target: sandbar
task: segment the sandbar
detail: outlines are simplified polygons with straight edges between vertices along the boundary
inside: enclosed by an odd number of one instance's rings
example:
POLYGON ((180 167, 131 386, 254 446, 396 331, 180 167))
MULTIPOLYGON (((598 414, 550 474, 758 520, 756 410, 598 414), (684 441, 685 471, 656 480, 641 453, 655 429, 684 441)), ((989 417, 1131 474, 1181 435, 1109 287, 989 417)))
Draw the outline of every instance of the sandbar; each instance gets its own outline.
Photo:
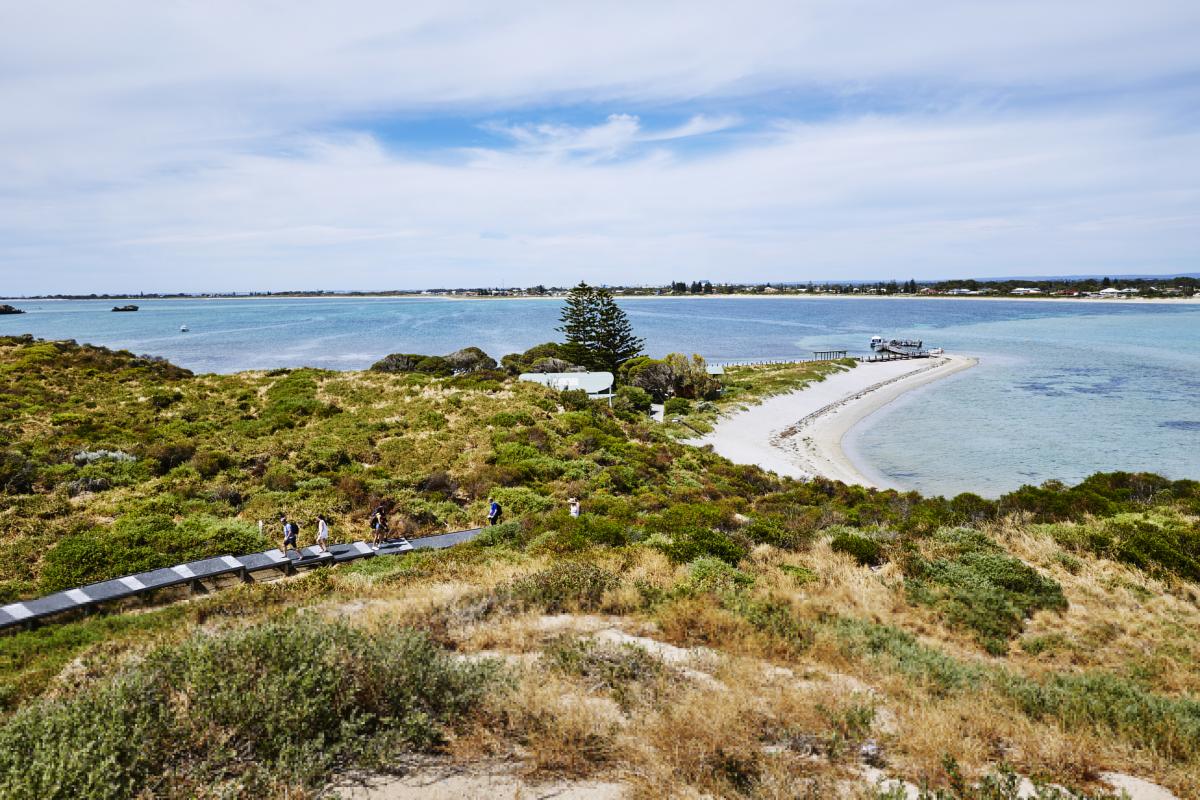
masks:
POLYGON ((780 475, 804 479, 820 476, 852 484, 881 488, 861 472, 843 450, 842 440, 852 427, 908 391, 976 365, 976 359, 965 356, 951 355, 923 359, 901 360, 878 363, 863 363, 792 392, 771 397, 758 404, 721 416, 712 432, 688 442, 697 446, 711 445, 714 451, 736 463, 753 464, 780 475))

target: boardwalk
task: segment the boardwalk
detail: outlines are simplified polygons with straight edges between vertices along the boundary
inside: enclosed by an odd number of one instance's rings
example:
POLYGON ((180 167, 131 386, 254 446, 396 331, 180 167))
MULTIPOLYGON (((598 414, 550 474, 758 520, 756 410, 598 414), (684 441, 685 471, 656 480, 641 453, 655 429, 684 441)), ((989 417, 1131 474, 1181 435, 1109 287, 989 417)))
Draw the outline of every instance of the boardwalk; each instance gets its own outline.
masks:
POLYGON ((132 597, 149 595, 160 590, 179 587, 203 593, 235 583, 257 581, 365 558, 402 554, 420 549, 443 549, 475 538, 485 529, 475 528, 411 540, 397 538, 388 540, 377 549, 362 541, 331 545, 326 553, 315 547, 304 548, 293 555, 275 549, 241 556, 221 555, 65 590, 41 597, 0 606, 0 630, 28 627, 61 614, 94 610, 103 604, 132 597))

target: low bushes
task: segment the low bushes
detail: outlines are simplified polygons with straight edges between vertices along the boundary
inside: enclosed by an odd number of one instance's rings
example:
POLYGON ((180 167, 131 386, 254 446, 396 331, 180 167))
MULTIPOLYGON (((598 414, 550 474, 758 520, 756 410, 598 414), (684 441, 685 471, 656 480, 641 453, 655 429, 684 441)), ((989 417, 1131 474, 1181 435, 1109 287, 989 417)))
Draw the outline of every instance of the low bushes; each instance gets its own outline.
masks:
POLYGON ((970 529, 954 529, 940 532, 925 546, 926 553, 911 552, 903 561, 908 596, 912 601, 935 607, 951 624, 971 629, 979 642, 988 652, 999 656, 1007 651, 1009 640, 1023 630, 1025 618, 1040 609, 1065 610, 1067 603, 1060 585, 1006 552, 984 534, 970 529))
POLYGON ((421 633, 409 630, 364 632, 341 625, 297 619, 213 636, 199 635, 181 645, 157 651, 141 663, 63 699, 37 701, 0 724, 0 795, 13 800, 64 798, 126 798, 148 791, 158 795, 222 794, 221 785, 249 796, 274 794, 279 785, 316 787, 336 765, 371 764, 398 748, 427 748, 439 740, 445 725, 467 714, 493 683, 497 674, 492 664, 467 664, 453 660, 421 633))
POLYGON ((1124 677, 1105 673, 1054 674, 1044 679, 1026 677, 1001 667, 991 667, 961 661, 918 641, 915 636, 900 629, 861 620, 841 618, 831 625, 850 657, 864 656, 887 659, 890 666, 939 695, 993 688, 1030 719, 1054 719, 1070 729, 1088 728, 1117 736, 1139 748, 1143 748, 1177 762, 1193 761, 1200 746, 1200 702, 1187 696, 1171 697, 1153 692, 1124 677))
POLYGON ((653 399, 649 393, 637 386, 622 386, 615 392, 614 407, 617 411, 645 414, 650 412, 653 399))
POLYGON ((614 573, 590 563, 575 561, 564 561, 547 569, 513 581, 504 592, 508 601, 522 609, 537 608, 550 613, 561 613, 571 611, 590 611, 598 608, 605 593, 618 585, 619 579, 614 573))
POLYGON ((126 515, 109 529, 96 528, 71 535, 61 540, 46 553, 42 564, 40 590, 50 592, 224 553, 243 553, 266 549, 270 545, 249 522, 224 520, 202 515, 190 516, 178 525, 166 514, 152 514, 144 516, 126 515))
POLYGON ((1002 675, 998 680, 1004 691, 1024 713, 1034 719, 1049 718, 1058 720, 1069 728, 1088 726, 1107 731, 1174 761, 1194 758, 1200 745, 1200 701, 1186 697, 1170 697, 1154 693, 1124 677, 1101 673, 1065 674, 1059 673, 1042 682, 1009 674, 1002 675))
POLYGON ((882 544, 874 539, 851 531, 840 531, 834 535, 830 542, 830 546, 833 551, 849 555, 861 566, 877 566, 884 561, 882 544))
POLYGON ((36 462, 15 449, 0 450, 0 493, 11 494, 22 494, 31 492, 35 483, 38 471, 38 466, 36 462))
POLYGON ((286 430, 305 425, 310 419, 329 417, 340 412, 336 405, 324 403, 317 398, 318 385, 317 378, 327 374, 315 369, 302 369, 292 371, 272 384, 265 394, 266 404, 260 412, 256 429, 261 432, 272 432, 286 430))
POLYGON ((529 551, 561 554, 580 551, 597 546, 615 547, 629 543, 629 532, 623 523, 594 513, 572 518, 564 509, 542 519, 540 527, 549 528, 529 543, 529 551))
POLYGON ((642 696, 653 696, 653 684, 666 672, 662 662, 640 647, 630 644, 611 645, 598 643, 591 639, 563 637, 550 643, 545 649, 545 659, 551 668, 585 680, 590 690, 603 689, 610 691, 621 706, 627 708, 642 696))
POLYGON ((1200 581, 1200 528, 1179 515, 1164 513, 1132 513, 1119 515, 1109 519, 1072 525, 1057 525, 1049 528, 1049 532, 1060 545, 1077 553, 1088 552, 1128 564, 1160 577, 1175 576, 1194 581, 1200 581))
POLYGON ((690 401, 684 398, 678 397, 673 397, 666 400, 664 404, 664 417, 669 419, 674 416, 686 415, 690 412, 692 407, 690 401))
POLYGON ((749 542, 743 535, 731 533, 735 527, 731 513, 728 509, 715 505, 678 504, 646 520, 645 529, 650 536, 648 543, 662 551, 677 563, 688 563, 704 556, 713 556, 735 566, 749 553, 749 542))
POLYGON ((671 397, 694 399, 711 399, 719 394, 721 387, 719 380, 708 374, 705 360, 697 355, 690 359, 680 353, 673 353, 660 360, 642 356, 631 359, 620 368, 622 381, 644 390, 661 403, 671 397))

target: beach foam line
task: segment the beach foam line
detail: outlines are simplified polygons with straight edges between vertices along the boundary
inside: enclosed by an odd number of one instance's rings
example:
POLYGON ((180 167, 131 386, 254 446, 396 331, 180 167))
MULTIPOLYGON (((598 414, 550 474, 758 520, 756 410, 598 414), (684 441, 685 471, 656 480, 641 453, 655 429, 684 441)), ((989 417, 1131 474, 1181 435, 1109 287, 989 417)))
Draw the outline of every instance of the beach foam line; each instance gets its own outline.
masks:
POLYGON ((960 356, 944 356, 926 360, 903 360, 872 364, 861 364, 853 369, 837 373, 794 392, 769 398, 762 403, 720 418, 712 432, 689 443, 699 445, 712 445, 715 452, 737 463, 753 464, 782 475, 800 478, 820 476, 853 484, 871 486, 877 485, 860 472, 842 448, 842 440, 850 429, 906 392, 973 366, 976 359, 960 356))

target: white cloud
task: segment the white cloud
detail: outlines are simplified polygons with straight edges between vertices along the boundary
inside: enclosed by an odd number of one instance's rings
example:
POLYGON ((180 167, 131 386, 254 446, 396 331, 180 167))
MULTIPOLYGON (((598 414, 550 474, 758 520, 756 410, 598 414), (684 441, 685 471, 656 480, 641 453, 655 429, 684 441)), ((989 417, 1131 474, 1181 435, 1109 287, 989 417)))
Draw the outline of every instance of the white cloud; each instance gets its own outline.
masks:
MULTIPOLYGON (((698 113, 680 125, 659 130, 644 130, 638 116, 623 113, 609 115, 605 122, 598 125, 584 127, 560 124, 519 124, 515 125, 489 124, 486 129, 510 137, 526 151, 556 157, 581 156, 593 159, 613 158, 626 153, 640 143, 666 142, 707 135, 731 128, 739 123, 735 115, 708 116, 698 113)), ((489 155, 485 150, 477 154, 485 157, 489 155)))
POLYGON ((781 2, 443 4, 423 8, 397 3, 11 3, 0 16, 0 291, 107 289, 115 279, 163 289, 236 285, 408 285, 561 279, 662 280, 689 270, 715 277, 895 276, 1190 266, 1198 244, 1195 100, 1200 4, 1170 0, 963 3, 958 0, 781 2), (493 120, 512 145, 417 149, 375 137, 364 120, 425 119, 432 115, 493 120), (719 131, 720 146, 687 149, 683 145, 719 131))

